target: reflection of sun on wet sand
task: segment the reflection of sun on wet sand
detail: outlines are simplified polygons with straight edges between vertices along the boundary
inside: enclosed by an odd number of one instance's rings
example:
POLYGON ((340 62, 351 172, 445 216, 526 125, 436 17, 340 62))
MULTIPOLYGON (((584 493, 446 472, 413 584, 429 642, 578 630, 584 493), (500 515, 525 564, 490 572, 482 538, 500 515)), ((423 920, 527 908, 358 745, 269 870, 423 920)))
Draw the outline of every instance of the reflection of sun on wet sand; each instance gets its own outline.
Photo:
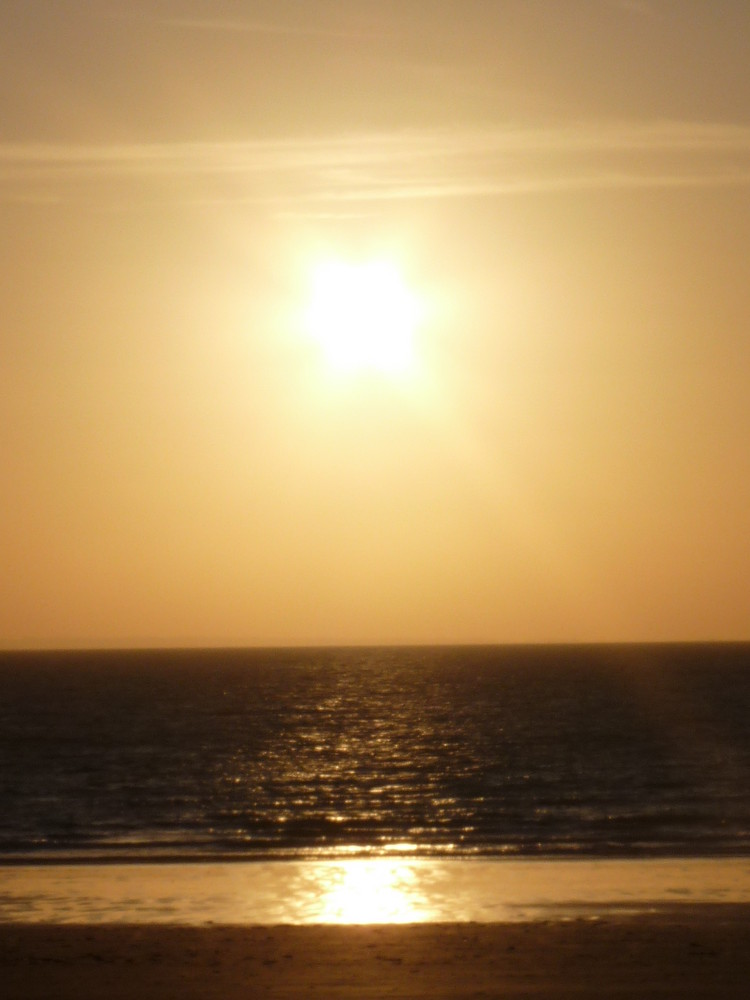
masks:
POLYGON ((473 922, 502 923, 607 915, 614 912, 645 912, 679 902, 694 904, 717 903, 750 904, 750 859, 550 860, 427 859, 403 856, 312 861, 91 864, 12 865, 0 870, 2 893, 0 921, 51 923, 119 923, 201 925, 279 925, 361 923, 473 922))
POLYGON ((436 1000, 475 997, 550 1000, 597 997, 723 1000, 744 1000, 750 980, 750 924, 746 907, 715 904, 653 914, 589 920, 500 924, 419 924, 396 926, 180 927, 160 925, 0 925, 0 972, 5 1000, 88 1000, 105 996, 110 1000, 155 1000, 173 996, 186 1000, 245 1000, 265 997, 316 1000, 361 1000, 366 997, 436 1000))
POLYGON ((414 865, 400 861, 379 861, 358 860, 330 865, 318 903, 319 918, 320 923, 345 924, 399 924, 417 922, 429 915, 429 903, 420 892, 414 865))
POLYGON ((750 974, 750 868, 749 859, 634 861, 546 861, 430 860, 402 857, 307 862, 10 866, 3 869, 0 911, 0 981, 3 1000, 162 1000, 168 996, 188 1000, 254 1000, 261 997, 316 1000, 499 998, 504 1000, 594 998, 745 1000, 750 974))

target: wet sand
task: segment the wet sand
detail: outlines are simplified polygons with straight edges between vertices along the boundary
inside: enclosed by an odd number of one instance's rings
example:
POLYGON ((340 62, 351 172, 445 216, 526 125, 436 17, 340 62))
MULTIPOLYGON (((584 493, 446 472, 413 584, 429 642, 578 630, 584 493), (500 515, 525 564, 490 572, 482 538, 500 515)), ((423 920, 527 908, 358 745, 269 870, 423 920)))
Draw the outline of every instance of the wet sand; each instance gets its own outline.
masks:
POLYGON ((553 1000, 602 997, 633 998, 701 998, 745 1000, 750 982, 750 907, 688 904, 639 915, 615 912, 593 919, 524 922, 339 926, 228 926, 198 927, 157 924, 0 924, 0 982, 5 1000, 165 1000, 252 1000, 258 998, 325 1000, 487 998, 553 1000))
POLYGON ((104 924, 254 925, 436 923, 512 923, 581 916, 601 916, 625 910, 641 912, 681 904, 750 904, 750 858, 619 859, 423 859, 379 857, 373 859, 171 863, 49 864, 0 866, 0 922, 104 924))

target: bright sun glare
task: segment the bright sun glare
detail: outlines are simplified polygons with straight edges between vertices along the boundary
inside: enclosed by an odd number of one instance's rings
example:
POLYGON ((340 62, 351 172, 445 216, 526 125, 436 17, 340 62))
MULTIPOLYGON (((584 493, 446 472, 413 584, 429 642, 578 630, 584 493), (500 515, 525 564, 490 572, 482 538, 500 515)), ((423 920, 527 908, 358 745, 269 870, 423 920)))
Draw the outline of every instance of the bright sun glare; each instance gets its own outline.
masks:
POLYGON ((429 918, 430 908, 418 889, 414 865, 408 862, 380 858, 373 860, 358 860, 324 864, 320 866, 318 875, 320 895, 317 901, 316 920, 325 923, 352 924, 417 922, 429 918))
POLYGON ((389 260, 373 260, 356 264, 340 260, 328 260, 318 264, 312 272, 310 295, 305 318, 306 330, 321 347, 328 362, 334 369, 350 373, 370 371, 394 376, 408 374, 414 365, 414 338, 421 312, 419 301, 407 286, 397 266, 389 260))

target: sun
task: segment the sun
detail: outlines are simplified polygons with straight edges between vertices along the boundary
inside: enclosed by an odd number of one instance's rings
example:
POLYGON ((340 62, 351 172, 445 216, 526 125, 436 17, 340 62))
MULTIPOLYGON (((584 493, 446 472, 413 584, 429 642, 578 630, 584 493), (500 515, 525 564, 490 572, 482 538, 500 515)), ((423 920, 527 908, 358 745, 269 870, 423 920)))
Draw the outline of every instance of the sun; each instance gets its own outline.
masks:
POLYGON ((308 333, 322 350, 329 365, 337 371, 348 373, 371 372, 403 377, 412 371, 414 364, 414 337, 421 318, 420 300, 408 287, 398 267, 393 261, 378 259, 354 263, 343 260, 331 259, 320 262, 312 269, 308 302, 305 314, 305 326, 308 333))

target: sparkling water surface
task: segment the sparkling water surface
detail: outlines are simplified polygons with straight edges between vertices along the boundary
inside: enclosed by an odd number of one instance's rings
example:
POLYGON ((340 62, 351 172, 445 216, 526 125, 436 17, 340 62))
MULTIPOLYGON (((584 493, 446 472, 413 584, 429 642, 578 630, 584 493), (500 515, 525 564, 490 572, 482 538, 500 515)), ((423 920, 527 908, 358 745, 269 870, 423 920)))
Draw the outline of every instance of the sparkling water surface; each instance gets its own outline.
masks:
POLYGON ((492 857, 750 856, 750 645, 589 646, 157 651, 0 654, 0 859, 292 858, 492 857))

